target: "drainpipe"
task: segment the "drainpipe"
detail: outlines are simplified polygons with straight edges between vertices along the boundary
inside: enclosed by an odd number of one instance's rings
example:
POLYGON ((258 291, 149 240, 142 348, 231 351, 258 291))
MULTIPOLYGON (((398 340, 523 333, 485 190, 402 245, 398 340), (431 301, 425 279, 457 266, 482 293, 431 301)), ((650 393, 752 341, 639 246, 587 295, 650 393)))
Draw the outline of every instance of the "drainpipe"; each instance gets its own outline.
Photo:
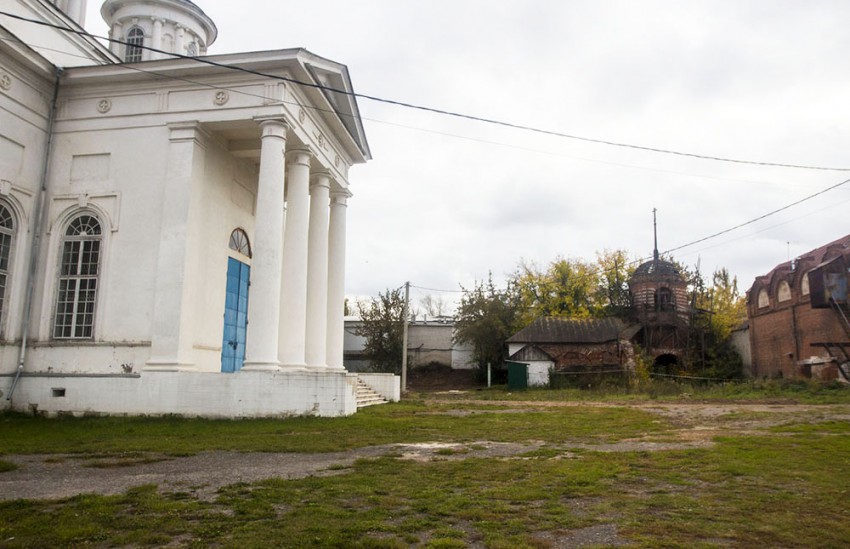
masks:
POLYGON ((48 118, 47 133, 47 140, 42 163, 41 184, 38 191, 34 216, 31 228, 33 236, 30 252, 29 267, 26 282, 26 289, 24 307, 21 323, 21 344, 17 369, 7 400, 11 402, 16 387, 23 370, 26 356, 34 290, 41 240, 41 225, 46 203, 46 199, 49 170, 54 135, 53 135, 61 77, 63 73, 63 68, 56 67, 54 89, 48 118))

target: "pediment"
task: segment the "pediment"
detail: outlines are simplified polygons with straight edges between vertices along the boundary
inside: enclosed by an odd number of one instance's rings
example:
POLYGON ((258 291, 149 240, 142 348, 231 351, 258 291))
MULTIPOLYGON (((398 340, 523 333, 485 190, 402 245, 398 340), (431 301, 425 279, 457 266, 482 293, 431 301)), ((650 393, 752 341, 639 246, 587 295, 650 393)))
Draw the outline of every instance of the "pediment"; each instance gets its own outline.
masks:
POLYGON ((347 131, 352 138, 356 142, 362 153, 366 158, 371 158, 369 147, 362 124, 356 99, 347 68, 342 65, 311 55, 310 59, 305 61, 304 66, 309 73, 347 131))

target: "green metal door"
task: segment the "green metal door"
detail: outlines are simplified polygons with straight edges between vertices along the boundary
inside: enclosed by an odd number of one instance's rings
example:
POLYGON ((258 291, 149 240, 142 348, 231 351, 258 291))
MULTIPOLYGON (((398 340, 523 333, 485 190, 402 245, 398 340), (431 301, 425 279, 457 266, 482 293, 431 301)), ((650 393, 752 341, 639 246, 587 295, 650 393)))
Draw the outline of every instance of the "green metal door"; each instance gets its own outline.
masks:
POLYGON ((508 389, 513 390, 528 389, 528 364, 508 361, 506 363, 508 370, 508 389))

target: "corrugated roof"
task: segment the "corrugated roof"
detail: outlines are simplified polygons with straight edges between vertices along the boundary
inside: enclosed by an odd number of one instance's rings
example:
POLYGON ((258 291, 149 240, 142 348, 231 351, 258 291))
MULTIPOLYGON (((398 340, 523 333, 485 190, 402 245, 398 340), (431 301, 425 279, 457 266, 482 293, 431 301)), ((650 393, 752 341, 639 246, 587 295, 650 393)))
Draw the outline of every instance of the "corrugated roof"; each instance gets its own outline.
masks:
POLYGON ((620 333, 626 328, 626 324, 621 320, 617 318, 589 319, 577 319, 546 317, 537 319, 528 326, 508 339, 508 343, 601 343, 618 340, 620 333))

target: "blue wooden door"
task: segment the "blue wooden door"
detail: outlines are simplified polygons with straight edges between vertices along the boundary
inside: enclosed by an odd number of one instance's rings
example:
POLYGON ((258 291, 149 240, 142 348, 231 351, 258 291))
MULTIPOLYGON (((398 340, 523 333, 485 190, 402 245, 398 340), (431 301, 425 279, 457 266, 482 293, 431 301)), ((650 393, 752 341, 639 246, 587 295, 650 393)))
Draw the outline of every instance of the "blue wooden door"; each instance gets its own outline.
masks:
POLYGON ((247 324, 248 292, 249 287, 250 267, 230 257, 228 261, 222 351, 222 372, 235 372, 241 369, 244 361, 247 324))

